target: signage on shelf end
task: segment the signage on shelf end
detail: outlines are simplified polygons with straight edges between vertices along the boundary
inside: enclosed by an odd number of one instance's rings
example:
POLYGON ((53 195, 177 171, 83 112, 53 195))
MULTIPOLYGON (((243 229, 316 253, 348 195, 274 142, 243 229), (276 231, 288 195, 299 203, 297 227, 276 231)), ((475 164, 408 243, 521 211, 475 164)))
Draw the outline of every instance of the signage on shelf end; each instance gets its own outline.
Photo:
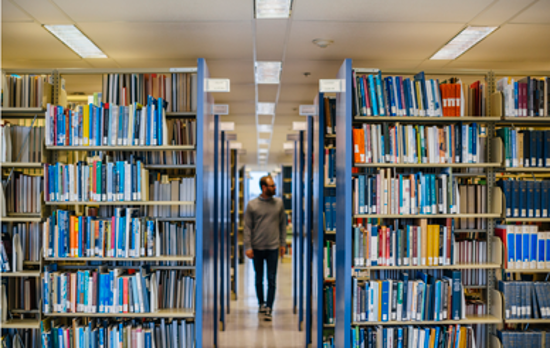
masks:
POLYGON ((205 80, 205 92, 230 92, 230 80, 228 79, 220 79, 208 78, 206 79, 205 80))
POLYGON ((313 116, 317 114, 317 109, 316 105, 300 105, 299 110, 299 114, 302 116, 313 116))

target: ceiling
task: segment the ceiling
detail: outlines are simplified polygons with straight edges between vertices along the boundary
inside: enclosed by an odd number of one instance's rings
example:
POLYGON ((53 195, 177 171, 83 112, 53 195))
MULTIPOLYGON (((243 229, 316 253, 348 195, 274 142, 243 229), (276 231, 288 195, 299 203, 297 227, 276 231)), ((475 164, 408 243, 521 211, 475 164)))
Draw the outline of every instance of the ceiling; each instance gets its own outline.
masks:
MULTIPOLYGON (((223 121, 235 122, 238 140, 248 152, 239 160, 258 170, 255 101, 277 103, 267 169, 272 169, 282 163, 291 163, 292 158, 284 154, 283 145, 294 121, 305 121, 298 114, 299 104, 312 104, 321 78, 334 78, 343 58, 353 58, 354 66, 387 69, 500 69, 550 71, 550 0, 363 0, 294 0, 290 19, 253 19, 253 0, 102 0, 86 1, 64 0, 2 0, 2 68, 156 68, 194 66, 198 57, 206 58, 212 77, 231 79, 231 92, 215 94, 215 103, 230 104, 230 116, 223 116, 223 121), (467 25, 488 25, 501 27, 482 42, 454 61, 430 61, 429 57, 467 25), (108 55, 108 59, 82 59, 42 28, 41 24, 75 24, 108 55), (283 61, 281 85, 254 85, 254 56, 256 60, 283 61), (317 38, 329 39, 335 42, 327 48, 319 48, 311 42, 317 38)), ((81 92, 88 93, 101 90, 100 77, 82 76, 66 76, 66 87, 69 93, 81 92)), ((271 123, 271 117, 260 116, 258 123, 271 123)))

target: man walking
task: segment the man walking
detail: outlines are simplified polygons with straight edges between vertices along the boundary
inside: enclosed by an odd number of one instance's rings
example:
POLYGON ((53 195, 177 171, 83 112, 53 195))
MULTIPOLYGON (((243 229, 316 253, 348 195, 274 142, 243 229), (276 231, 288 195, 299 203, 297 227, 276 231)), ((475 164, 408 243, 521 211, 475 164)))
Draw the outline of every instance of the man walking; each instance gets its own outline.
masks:
POLYGON ((282 256, 285 252, 286 240, 286 218, 283 203, 281 199, 273 197, 276 192, 276 186, 273 180, 270 176, 265 176, 260 179, 260 186, 262 194, 248 203, 244 218, 244 233, 243 240, 246 257, 253 259, 256 278, 255 284, 258 301, 260 307, 259 312, 265 315, 265 320, 272 321, 272 311, 276 287, 276 278, 279 252, 282 256), (267 265, 267 272, 268 286, 267 301, 264 300, 264 260, 267 265))

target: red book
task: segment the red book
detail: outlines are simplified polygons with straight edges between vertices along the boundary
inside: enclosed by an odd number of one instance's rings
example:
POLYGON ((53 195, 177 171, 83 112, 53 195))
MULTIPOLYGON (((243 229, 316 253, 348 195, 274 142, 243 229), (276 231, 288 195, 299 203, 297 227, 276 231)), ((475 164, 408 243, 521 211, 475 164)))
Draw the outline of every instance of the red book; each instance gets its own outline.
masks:
POLYGON ((123 313, 128 313, 128 277, 123 277, 123 313))
POLYGON ((390 249, 391 251, 391 232, 390 228, 387 228, 386 231, 386 257, 385 264, 389 266, 389 262, 391 254, 390 249))

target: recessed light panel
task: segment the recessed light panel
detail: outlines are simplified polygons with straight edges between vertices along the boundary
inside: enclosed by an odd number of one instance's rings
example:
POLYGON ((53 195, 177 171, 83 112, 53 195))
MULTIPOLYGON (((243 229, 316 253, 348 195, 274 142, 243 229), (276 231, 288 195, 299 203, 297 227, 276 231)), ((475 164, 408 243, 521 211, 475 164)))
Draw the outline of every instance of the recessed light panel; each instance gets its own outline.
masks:
POLYGON ((46 29, 76 53, 83 58, 108 58, 105 54, 88 38, 77 28, 73 25, 44 25, 45 30, 46 29))
POLYGON ((257 114, 260 115, 274 115, 275 109, 275 103, 263 102, 258 102, 257 105, 257 114))
POLYGON ((272 125, 258 125, 257 128, 258 132, 263 133, 271 133, 272 131, 272 125))
POLYGON ((283 149, 286 150, 294 149, 294 142, 287 142, 283 143, 283 149))
POLYGON ((258 139, 258 144, 261 145, 269 145, 269 139, 258 139))
POLYGON ((276 84, 280 83, 280 78, 282 63, 280 62, 255 62, 255 78, 257 84, 276 84))
POLYGON ((482 40, 499 27, 475 27, 471 26, 466 28, 462 31, 429 59, 434 60, 452 60, 457 58, 476 44, 482 40))
POLYGON ((266 154, 268 153, 268 149, 266 149, 260 148, 259 150, 258 148, 258 153, 262 154, 266 154))
POLYGON ((256 18, 259 19, 287 18, 290 17, 291 4, 291 0, 255 0, 255 4, 256 18))

